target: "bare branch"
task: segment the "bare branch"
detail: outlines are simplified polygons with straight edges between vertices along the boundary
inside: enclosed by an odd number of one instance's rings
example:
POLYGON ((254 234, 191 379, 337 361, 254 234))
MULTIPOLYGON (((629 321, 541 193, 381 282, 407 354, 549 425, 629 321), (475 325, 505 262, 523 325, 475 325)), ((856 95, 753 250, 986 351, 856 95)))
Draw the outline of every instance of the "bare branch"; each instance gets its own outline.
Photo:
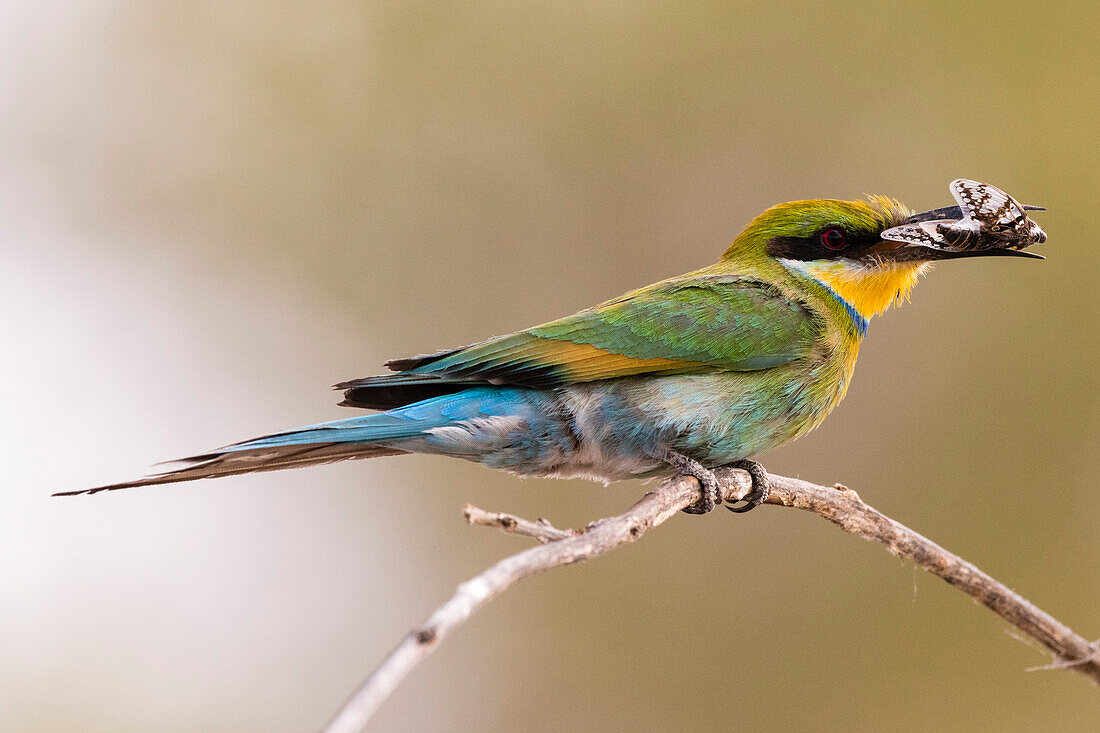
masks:
POLYGON ((511 514, 495 512, 488 512, 472 505, 466 504, 463 509, 464 517, 469 524, 473 524, 496 528, 506 533, 533 538, 542 544, 565 539, 580 534, 577 530, 563 530, 555 528, 546 520, 541 518, 533 522, 511 514))
MULTIPOLYGON (((679 477, 650 492, 624 514, 595 521, 583 530, 560 530, 543 520, 532 522, 509 514, 490 513, 467 504, 463 511, 468 522, 539 540, 541 544, 504 559, 458 587, 451 599, 437 609, 420 627, 412 631, 349 700, 325 729, 329 733, 348 733, 362 730, 373 714, 414 666, 477 610, 519 580, 552 568, 594 558, 642 536, 647 530, 662 523, 699 498, 699 483, 692 477, 679 477)), ((1100 648, 971 564, 864 503, 855 492, 838 484, 833 489, 800 480, 772 475, 768 503, 813 512, 853 534, 884 545, 893 554, 911 560, 974 598, 1042 645, 1055 656, 1051 668, 1076 670, 1100 684, 1100 648)), ((723 501, 736 502, 751 490, 751 478, 741 469, 717 469, 723 501)))
POLYGON ((831 489, 796 479, 773 477, 772 491, 768 502, 801 509, 815 513, 838 525, 845 531, 884 545, 894 554, 910 560, 964 592, 1040 643, 1055 656, 1054 666, 1078 671, 1100 684, 1100 647, 1078 635, 1071 629, 975 566, 953 554, 909 528, 887 517, 862 501, 855 492, 844 488, 831 489))

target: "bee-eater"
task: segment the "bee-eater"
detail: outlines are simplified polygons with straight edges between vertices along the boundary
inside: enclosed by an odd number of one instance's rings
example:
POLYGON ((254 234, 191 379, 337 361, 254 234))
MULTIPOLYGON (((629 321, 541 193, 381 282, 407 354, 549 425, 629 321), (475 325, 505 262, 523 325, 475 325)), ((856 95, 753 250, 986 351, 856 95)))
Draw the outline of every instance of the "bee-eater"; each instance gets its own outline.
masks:
POLYGON ((748 511, 767 498, 767 473, 750 458, 805 434, 820 424, 846 394, 869 319, 905 299, 923 271, 934 261, 988 255, 1031 256, 1022 248, 1045 240, 1045 233, 1023 212, 1026 208, 993 186, 961 179, 951 184, 958 205, 916 215, 894 199, 871 195, 866 201, 806 200, 774 205, 749 223, 716 264, 644 287, 559 320, 457 349, 386 362, 394 373, 343 382, 344 405, 382 411, 280 432, 181 460, 181 468, 141 479, 70 493, 76 494, 404 453, 429 453, 461 458, 528 477, 583 477, 605 481, 681 473, 696 477, 703 488, 700 500, 686 511, 705 514, 719 501, 713 467, 737 464, 753 475, 753 492, 733 511, 748 511))

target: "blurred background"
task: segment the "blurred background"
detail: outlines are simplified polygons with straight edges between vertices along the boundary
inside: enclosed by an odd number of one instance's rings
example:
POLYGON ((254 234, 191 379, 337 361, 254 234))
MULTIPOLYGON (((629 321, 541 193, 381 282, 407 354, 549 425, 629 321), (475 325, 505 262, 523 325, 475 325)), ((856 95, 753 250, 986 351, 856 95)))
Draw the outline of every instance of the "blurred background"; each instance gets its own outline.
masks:
MULTIPOLYGON (((1096 69, 1099 5, 849 3, 405 2, 364 3, 5 3, 0 11, 0 409, 5 478, 0 521, 0 729, 34 731, 295 731, 319 728, 401 637, 467 578, 525 543, 462 523, 463 502, 574 526, 627 508, 644 486, 518 479, 458 461, 412 456, 62 500, 48 494, 137 476, 151 464, 275 430, 346 416, 329 384, 378 372, 384 359, 455 346, 531 325, 715 260, 750 217, 781 200, 887 193, 920 210, 950 204, 947 181, 962 176, 993 182, 1025 202, 1046 205, 1047 261, 979 260, 942 264, 916 289, 912 303, 873 321, 848 398, 819 431, 765 457, 770 471, 852 486, 877 507, 983 567, 1089 638, 1100 637, 1100 530, 1096 223, 1100 81, 1096 69)), ((477 616, 410 677, 377 716, 375 730, 1082 729, 1096 725, 1100 696, 1081 676, 1031 669, 1050 659, 946 584, 810 515, 770 507, 746 516, 683 517, 606 558, 522 583, 477 616)))

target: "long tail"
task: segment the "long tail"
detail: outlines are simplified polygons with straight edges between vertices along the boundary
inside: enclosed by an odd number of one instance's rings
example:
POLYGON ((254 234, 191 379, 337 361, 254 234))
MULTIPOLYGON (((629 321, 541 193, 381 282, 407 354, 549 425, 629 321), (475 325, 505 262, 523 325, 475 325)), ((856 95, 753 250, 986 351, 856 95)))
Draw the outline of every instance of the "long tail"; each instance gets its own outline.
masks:
POLYGON ((315 425, 262 437, 221 448, 214 451, 173 461, 180 467, 132 481, 54 494, 58 496, 93 494, 104 491, 314 465, 346 460, 401 454, 409 451, 378 444, 379 441, 400 440, 421 434, 447 421, 415 419, 384 413, 364 416, 315 425))
POLYGON ((572 435, 550 404, 552 395, 534 390, 491 387, 475 387, 456 393, 433 397, 385 412, 309 426, 254 439, 176 461, 180 467, 133 481, 56 494, 60 496, 91 494, 103 491, 297 467, 412 452, 441 454, 485 463, 497 468, 522 469, 542 460, 555 466, 572 435))

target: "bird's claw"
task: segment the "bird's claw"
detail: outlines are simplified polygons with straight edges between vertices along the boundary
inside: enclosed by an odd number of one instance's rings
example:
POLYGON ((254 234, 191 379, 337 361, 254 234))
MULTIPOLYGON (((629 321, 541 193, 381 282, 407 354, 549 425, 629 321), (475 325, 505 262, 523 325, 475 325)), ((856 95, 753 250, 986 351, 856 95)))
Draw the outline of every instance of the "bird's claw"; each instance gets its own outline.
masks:
POLYGON ((696 502, 681 510, 685 513, 698 515, 709 513, 721 502, 718 481, 714 473, 695 460, 672 450, 668 450, 663 458, 665 462, 677 469, 681 475, 694 477, 699 483, 701 488, 701 496, 696 502))
POLYGON ((701 496, 695 503, 681 510, 685 513, 697 515, 706 514, 712 511, 721 501, 717 479, 711 470, 703 469, 703 474, 687 474, 694 476, 701 484, 701 496))
POLYGON ((738 506, 732 505, 725 506, 730 511, 736 513, 744 513, 750 511, 764 503, 770 494, 770 479, 767 472, 760 463, 750 460, 739 460, 727 465, 733 468, 739 468, 749 473, 752 481, 752 490, 740 500, 746 503, 738 506))
MULTIPOLYGON (((697 501, 683 509, 684 513, 699 515, 711 512, 722 500, 718 480, 714 473, 692 458, 669 450, 663 459, 678 470, 680 474, 694 477, 699 481, 701 488, 701 496, 697 501)), ((752 482, 751 491, 741 499, 743 504, 726 506, 731 512, 738 513, 748 512, 764 503, 770 494, 770 479, 767 472, 759 462, 743 459, 730 463, 727 467, 743 469, 750 475, 752 482)))

